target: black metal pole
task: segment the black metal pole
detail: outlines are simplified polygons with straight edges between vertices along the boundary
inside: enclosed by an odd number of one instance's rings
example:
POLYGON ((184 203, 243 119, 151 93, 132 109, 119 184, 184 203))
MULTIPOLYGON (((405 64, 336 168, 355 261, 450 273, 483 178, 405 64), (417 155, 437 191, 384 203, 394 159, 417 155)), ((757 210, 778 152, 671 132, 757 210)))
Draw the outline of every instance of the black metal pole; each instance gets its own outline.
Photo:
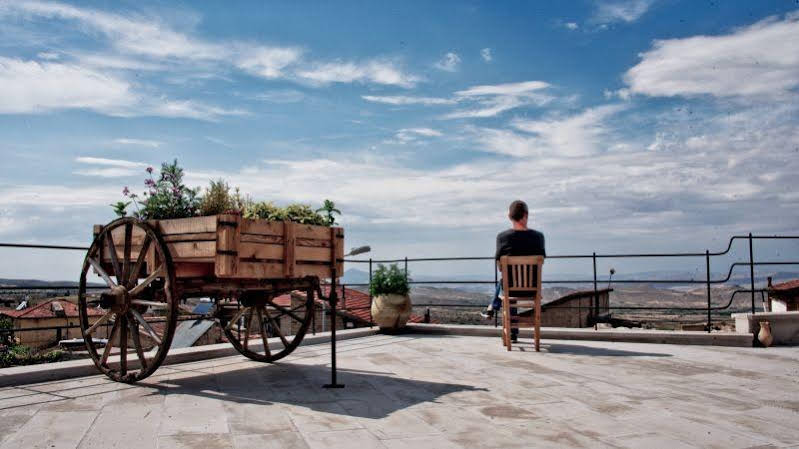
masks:
POLYGON ((706 250, 706 269, 707 291, 707 332, 710 333, 712 324, 711 319, 711 280, 710 263, 710 259, 709 250, 706 250))
POLYGON ((599 327, 597 325, 599 309, 598 295, 597 278, 596 255, 594 251, 592 255, 593 263, 593 272, 594 294, 594 316, 593 318, 595 330, 599 327))
POLYGON ((369 295, 370 317, 370 328, 373 328, 374 325, 373 318, 371 315, 372 300, 373 301, 371 285, 372 283, 372 259, 370 256, 369 261, 369 285, 368 287, 369 291, 369 295))
POLYGON ((331 288, 329 296, 329 301, 332 309, 331 330, 331 383, 323 385, 323 388, 344 388, 344 385, 337 382, 336 348, 336 305, 337 301, 336 282, 337 273, 335 265, 332 269, 331 288))
POLYGON ((749 242, 750 275, 751 287, 751 311, 754 316, 755 313, 755 297, 754 274, 753 247, 753 242, 752 233, 750 232, 748 236, 749 242))

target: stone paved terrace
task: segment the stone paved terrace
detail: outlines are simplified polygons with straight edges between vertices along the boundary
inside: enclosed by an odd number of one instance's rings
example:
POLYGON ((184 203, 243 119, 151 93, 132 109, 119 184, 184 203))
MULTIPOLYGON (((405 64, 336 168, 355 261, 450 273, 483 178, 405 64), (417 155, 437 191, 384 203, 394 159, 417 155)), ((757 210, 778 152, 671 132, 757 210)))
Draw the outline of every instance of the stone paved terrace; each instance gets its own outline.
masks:
POLYGON ((154 376, 137 385, 116 384, 97 376, 0 389, 0 448, 325 448, 442 448, 587 447, 670 448, 709 447, 728 448, 799 447, 799 348, 742 348, 545 340, 542 353, 533 353, 530 340, 522 340, 522 348, 506 353, 498 338, 413 334, 396 336, 377 335, 339 342, 340 381, 347 384, 344 390, 325 390, 319 387, 329 381, 328 345, 305 346, 275 365, 258 364, 237 356, 162 367, 154 376))

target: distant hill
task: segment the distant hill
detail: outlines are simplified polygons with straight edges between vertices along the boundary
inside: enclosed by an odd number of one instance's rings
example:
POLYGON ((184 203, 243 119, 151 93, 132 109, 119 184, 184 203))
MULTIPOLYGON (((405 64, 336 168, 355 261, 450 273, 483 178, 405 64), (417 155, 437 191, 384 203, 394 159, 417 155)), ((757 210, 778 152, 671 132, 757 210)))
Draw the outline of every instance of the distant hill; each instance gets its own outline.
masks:
MULTIPOLYGON (((39 288, 40 287, 59 286, 57 287, 77 288, 80 284, 75 281, 46 281, 35 279, 18 279, 0 278, 0 288, 5 287, 17 287, 22 286, 39 288)), ((90 286, 102 286, 105 284, 93 283, 86 283, 90 286)))

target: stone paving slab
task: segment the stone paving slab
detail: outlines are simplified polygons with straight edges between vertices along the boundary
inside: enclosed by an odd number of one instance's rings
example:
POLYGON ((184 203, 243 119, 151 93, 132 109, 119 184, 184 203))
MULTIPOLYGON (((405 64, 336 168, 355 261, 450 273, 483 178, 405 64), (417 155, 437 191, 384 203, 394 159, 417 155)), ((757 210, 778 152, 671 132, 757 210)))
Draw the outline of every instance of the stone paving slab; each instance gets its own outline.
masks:
POLYGON ((302 347, 277 364, 264 365, 236 356, 164 366, 149 378, 135 385, 117 384, 100 375, 0 388, 0 448, 271 448, 521 448, 698 448, 799 447, 799 348, 743 348, 632 343, 544 340, 540 354, 533 351, 530 339, 508 353, 496 337, 408 334, 395 336, 375 335, 339 342, 339 381, 347 386, 339 391, 320 388, 329 381, 329 348, 325 345, 302 347))

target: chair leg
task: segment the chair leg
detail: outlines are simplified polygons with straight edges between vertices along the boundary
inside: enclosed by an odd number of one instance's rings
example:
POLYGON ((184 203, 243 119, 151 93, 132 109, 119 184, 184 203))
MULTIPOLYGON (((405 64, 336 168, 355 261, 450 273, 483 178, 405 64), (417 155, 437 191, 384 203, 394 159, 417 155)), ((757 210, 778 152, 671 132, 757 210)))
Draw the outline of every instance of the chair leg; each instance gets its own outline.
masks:
POLYGON ((540 353, 540 334, 541 312, 541 303, 540 294, 536 296, 535 302, 535 306, 534 329, 535 351, 540 353))

